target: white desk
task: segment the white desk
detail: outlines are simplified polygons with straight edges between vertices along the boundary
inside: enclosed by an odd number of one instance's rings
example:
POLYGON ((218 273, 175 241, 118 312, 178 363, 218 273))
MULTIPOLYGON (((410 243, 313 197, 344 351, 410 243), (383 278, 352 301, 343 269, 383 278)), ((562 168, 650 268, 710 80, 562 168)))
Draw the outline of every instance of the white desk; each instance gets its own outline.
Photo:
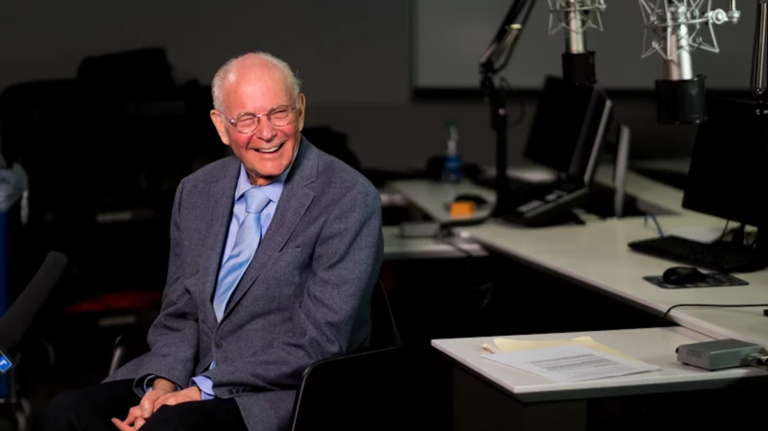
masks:
MULTIPOLYGON (((441 222, 453 220, 450 215, 447 205, 459 194, 468 193, 480 195, 491 204, 487 209, 480 210, 470 219, 480 219, 485 217, 490 213, 492 204, 495 203, 495 191, 473 184, 467 181, 457 184, 447 184, 425 180, 404 180, 392 182, 388 185, 435 220, 441 222)), ((638 206, 641 210, 654 214, 668 214, 673 213, 724 224, 720 219, 689 211, 682 208, 682 200, 683 192, 647 178, 629 170, 626 180, 625 188, 626 194, 639 198, 638 206)), ((611 167, 604 165, 599 168, 595 178, 596 182, 607 186, 611 186, 611 167)))
POLYGON ((384 260, 423 259, 458 258, 487 256, 486 250, 477 243, 460 238, 437 239, 433 238, 404 238, 400 236, 400 228, 396 226, 384 226, 382 230, 384 241, 384 260))
POLYGON ((495 199, 495 192, 467 181, 456 184, 443 183, 425 180, 405 180, 391 182, 389 186, 426 213, 434 220, 440 222, 456 220, 450 216, 448 206, 455 197, 461 194, 473 194, 480 195, 490 203, 486 209, 479 209, 471 219, 486 217, 490 212, 495 199))
POLYGON ((636 375, 574 383, 559 383, 482 358, 481 344, 493 341, 490 337, 457 339, 433 340, 432 345, 460 365, 453 370, 454 414, 454 430, 512 429, 519 430, 587 430, 588 400, 620 396, 653 394, 729 387, 750 377, 749 384, 764 383, 768 378, 768 372, 755 368, 742 368, 710 372, 676 362, 675 349, 678 345, 711 340, 711 338, 682 327, 672 327, 598 332, 517 336, 513 338, 530 340, 569 339, 586 335, 601 343, 645 362, 658 366, 661 370, 636 375))
MULTIPOLYGON (((636 253, 626 246, 627 242, 655 236, 655 228, 644 226, 642 218, 589 223, 585 226, 562 227, 543 229, 513 229, 492 221, 481 226, 463 229, 462 234, 518 261, 541 268, 554 274, 615 296, 631 304, 638 305, 661 316, 673 305, 687 303, 722 304, 768 304, 768 271, 737 275, 751 284, 747 286, 672 290, 659 288, 642 279, 645 275, 659 275, 674 264, 666 260, 636 253)), ((763 316, 762 311, 765 307, 722 309, 681 307, 671 311, 669 318, 679 324, 716 338, 736 338, 768 346, 768 317, 763 316)), ((683 218, 659 218, 663 227, 686 223, 683 218)))
MULTIPOLYGON (((645 226, 642 217, 628 217, 618 220, 589 220, 585 226, 568 226, 539 229, 527 229, 491 221, 475 227, 458 228, 460 234, 521 262, 541 268, 554 274, 611 295, 662 316, 672 305, 686 303, 725 304, 760 303, 768 304, 768 271, 737 275, 748 282, 750 286, 719 288, 667 290, 659 288, 643 280, 642 276, 659 275, 675 263, 633 252, 625 244, 635 240, 656 237, 654 223, 645 226)), ((682 307, 671 311, 670 318, 681 325, 715 338, 735 338, 768 346, 768 317, 763 316, 762 311, 765 307, 743 308, 694 308, 682 307)), ((656 217, 666 233, 679 228, 692 227, 723 228, 725 220, 682 209, 683 192, 629 171, 625 191, 643 201, 644 205, 675 214, 656 217)), ((437 219, 443 219, 449 215, 443 205, 450 190, 445 186, 427 182, 401 181, 391 185, 408 199, 437 219)), ((603 167, 597 172, 596 181, 609 184, 610 170, 603 167)), ((455 190, 476 190, 482 188, 463 184, 455 190)), ((485 189, 491 199, 494 193, 485 189)))
POLYGON ((509 392, 521 402, 541 402, 656 393, 675 391, 723 388, 744 377, 768 377, 768 371, 756 368, 739 368, 712 372, 679 363, 676 359, 675 348, 680 345, 713 340, 711 338, 683 327, 639 329, 577 333, 516 336, 510 338, 528 340, 570 339, 582 336, 590 336, 596 341, 644 362, 658 366, 662 370, 627 376, 573 383, 560 383, 483 358, 482 343, 492 343, 493 337, 433 340, 432 345, 447 356, 509 392))

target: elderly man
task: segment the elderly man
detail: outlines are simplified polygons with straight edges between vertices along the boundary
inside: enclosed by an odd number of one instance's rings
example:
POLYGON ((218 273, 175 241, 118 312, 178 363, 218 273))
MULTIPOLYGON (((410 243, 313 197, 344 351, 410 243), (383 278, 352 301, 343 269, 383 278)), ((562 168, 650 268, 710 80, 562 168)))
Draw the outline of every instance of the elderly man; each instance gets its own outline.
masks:
POLYGON ((162 309, 148 336, 151 350, 118 370, 100 385, 63 394, 52 401, 39 421, 38 430, 279 430, 287 426, 301 372, 312 362, 362 346, 370 331, 370 296, 380 267, 382 250, 380 200, 374 187, 353 169, 319 150, 302 137, 306 101, 288 64, 266 53, 252 53, 230 60, 217 72, 212 85, 214 103, 211 118, 223 143, 229 146, 235 155, 208 165, 183 180, 176 193, 171 226, 171 253, 162 309))

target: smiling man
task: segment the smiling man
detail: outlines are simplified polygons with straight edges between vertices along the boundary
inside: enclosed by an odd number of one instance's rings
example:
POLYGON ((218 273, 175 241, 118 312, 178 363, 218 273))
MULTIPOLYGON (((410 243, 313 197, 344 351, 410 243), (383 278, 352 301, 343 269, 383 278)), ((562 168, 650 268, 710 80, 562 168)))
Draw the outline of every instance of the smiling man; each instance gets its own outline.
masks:
POLYGON ((382 261, 381 204, 376 189, 356 171, 321 151, 301 136, 306 104, 297 79, 286 63, 266 53, 252 53, 230 60, 217 72, 212 84, 214 107, 210 115, 223 143, 231 148, 235 156, 222 159, 185 178, 178 187, 172 216, 169 270, 162 308, 148 335, 151 350, 118 370, 100 385, 59 395, 49 405, 38 423, 38 430, 221 430, 286 430, 302 372, 313 362, 360 347, 370 334, 370 296, 382 261))

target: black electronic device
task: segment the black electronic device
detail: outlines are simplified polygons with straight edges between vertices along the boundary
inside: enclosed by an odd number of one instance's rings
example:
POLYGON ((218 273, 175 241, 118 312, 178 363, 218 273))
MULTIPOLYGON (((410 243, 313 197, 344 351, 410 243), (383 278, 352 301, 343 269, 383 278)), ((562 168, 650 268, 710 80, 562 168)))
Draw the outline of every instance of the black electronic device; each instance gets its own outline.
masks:
POLYGON ((718 98, 708 98, 710 119, 699 127, 688 176, 688 180, 683 201, 683 207, 695 211, 719 217, 728 220, 760 227, 765 226, 768 221, 768 208, 765 204, 765 194, 768 189, 768 151, 760 118, 756 113, 759 105, 755 101, 718 98))
POLYGON ((571 210, 588 202, 591 197, 589 187, 578 181, 571 181, 564 179, 551 183, 537 185, 520 194, 515 196, 510 200, 512 209, 510 213, 501 217, 505 221, 532 227, 542 227, 570 223, 584 224, 571 210))
POLYGON ((525 155, 528 159, 556 170, 560 177, 552 183, 540 184, 510 198, 508 213, 497 215, 507 221, 528 226, 546 226, 572 220, 571 210, 589 201, 590 197, 590 187, 597 169, 598 160, 611 118, 612 104, 602 88, 597 86, 579 85, 553 77, 547 77, 543 91, 540 97, 536 114, 526 145, 525 155))
MULTIPOLYGON (((746 272, 758 270, 768 267, 768 253, 759 233, 768 231, 768 207, 763 203, 768 180, 768 146, 765 139, 762 118, 756 114, 759 105, 756 101, 710 97, 707 101, 709 108, 709 120, 699 126, 688 175, 683 202, 684 208, 729 220, 759 227, 757 238, 745 246, 743 240, 730 243, 705 244, 674 237, 659 238, 628 244, 634 250, 723 272, 746 272)), ((740 234, 733 238, 743 238, 740 234)))
POLYGON ((612 103, 601 87, 575 84, 553 76, 545 78, 544 86, 538 100, 536 114, 525 147, 524 156, 529 160, 551 168, 574 181, 582 181, 586 186, 590 184, 596 171, 597 160, 611 119, 612 103))
POLYGON ((673 267, 668 269, 664 272, 662 277, 664 282, 673 285, 684 285, 702 282, 707 279, 707 275, 693 267, 673 267))
POLYGON ((635 251, 671 260, 721 272, 749 272, 759 270, 768 266, 768 257, 758 251, 743 247, 738 247, 725 243, 716 243, 712 244, 702 243, 674 236, 667 236, 663 237, 632 242, 627 245, 635 251))
MULTIPOLYGON (((709 119, 699 127, 688 176, 683 203, 684 208, 724 218, 728 220, 757 226, 759 231, 753 242, 745 246, 742 235, 734 235, 735 244, 703 244, 676 238, 662 238, 635 242, 628 245, 635 250, 724 272, 754 271, 768 267, 768 255, 765 234, 768 229, 768 208, 763 204, 768 177, 768 78, 768 0, 755 1, 757 8, 751 87, 754 101, 720 98, 707 98, 709 119)), ((731 9, 735 12, 735 1, 731 9)))

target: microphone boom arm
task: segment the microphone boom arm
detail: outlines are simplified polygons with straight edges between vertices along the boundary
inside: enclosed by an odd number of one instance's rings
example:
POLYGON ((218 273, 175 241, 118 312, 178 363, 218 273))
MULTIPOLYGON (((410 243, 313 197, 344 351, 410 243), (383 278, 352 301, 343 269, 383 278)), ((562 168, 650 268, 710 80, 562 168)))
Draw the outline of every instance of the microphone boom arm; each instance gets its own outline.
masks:
POLYGON ((765 109, 765 106, 768 101, 768 94, 765 93, 768 89, 768 7, 768 0, 757 0, 757 12, 755 32, 755 41, 753 49, 752 79, 751 86, 752 94, 759 103, 761 111, 765 109))
POLYGON ((491 127, 496 133, 496 203, 492 216, 501 217, 509 213, 509 188, 507 176, 507 115, 505 105, 505 90, 496 85, 495 78, 508 64, 514 49, 534 7, 535 0, 514 0, 493 40, 480 59, 479 68, 481 79, 481 86, 485 99, 490 104, 491 118, 491 127))

